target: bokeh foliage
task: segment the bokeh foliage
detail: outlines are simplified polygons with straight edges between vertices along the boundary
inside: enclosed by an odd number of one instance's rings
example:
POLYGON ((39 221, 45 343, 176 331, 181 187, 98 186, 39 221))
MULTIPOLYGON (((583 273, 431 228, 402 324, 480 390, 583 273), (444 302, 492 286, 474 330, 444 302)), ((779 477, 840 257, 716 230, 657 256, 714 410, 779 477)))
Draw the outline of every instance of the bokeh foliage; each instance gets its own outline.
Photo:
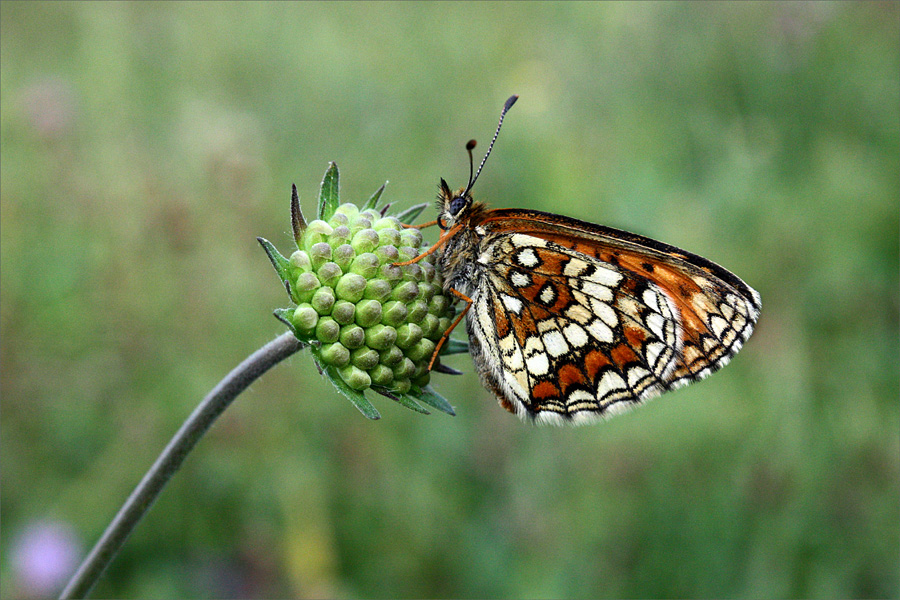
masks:
POLYGON ((0 181, 0 342, 3 598, 30 593, 14 559, 21 533, 38 522, 63 522, 89 547, 202 393, 242 358, 283 329, 270 313, 285 301, 255 236, 287 244, 289 185, 296 181, 307 213, 328 160, 340 163, 344 200, 361 202, 387 178, 386 199, 411 205, 432 198, 439 175, 458 186, 468 174, 463 145, 473 135, 486 143, 507 95, 521 94, 474 195, 492 204, 549 210, 650 235, 720 262, 762 292, 763 312, 757 331, 731 365, 707 380, 601 425, 576 429, 532 428, 505 413, 478 383, 466 355, 447 360, 468 375, 431 381, 457 408, 458 417, 423 417, 384 401, 381 422, 367 422, 318 375, 308 354, 275 369, 238 401, 203 440, 95 590, 97 597, 596 597, 600 596, 897 597, 900 592, 900 429, 898 409, 898 266, 900 119, 897 3, 554 3, 126 4, 0 3, 0 181))

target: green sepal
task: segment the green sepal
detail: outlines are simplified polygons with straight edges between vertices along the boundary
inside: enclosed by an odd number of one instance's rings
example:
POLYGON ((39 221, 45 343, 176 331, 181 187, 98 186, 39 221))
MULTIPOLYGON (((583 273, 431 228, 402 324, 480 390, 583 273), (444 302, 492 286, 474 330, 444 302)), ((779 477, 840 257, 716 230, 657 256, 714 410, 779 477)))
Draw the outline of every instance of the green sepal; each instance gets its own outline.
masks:
POLYGON ((299 195, 295 184, 292 184, 291 213, 292 230, 296 244, 299 250, 303 232, 308 226, 300 208, 299 195))
POLYGON ((355 390, 345 383, 338 373, 335 367, 330 366, 324 367, 316 360, 319 369, 324 372, 327 377, 339 392, 348 398, 365 417, 372 420, 376 420, 381 418, 380 414, 376 409, 366 398, 362 392, 355 390))
POLYGON ((444 345, 442 347, 439 353, 441 355, 450 355, 468 353, 469 351, 469 345, 467 341, 458 340, 453 338, 448 338, 444 345))
POLYGON ((451 416, 455 416, 456 414, 451 404, 442 396, 429 386, 419 389, 413 386, 409 393, 415 396, 417 400, 425 403, 451 416))
POLYGON ((360 210, 361 212, 367 210, 372 209, 376 209, 378 205, 378 202, 388 182, 386 181, 365 203, 360 210))
POLYGON ((331 218, 340 204, 339 193, 339 173, 336 163, 330 162, 321 184, 318 205, 318 219, 328 222, 331 218))
POLYGON ((417 402, 415 398, 409 394, 405 394, 399 397, 398 402, 403 406, 410 409, 420 413, 428 415, 430 412, 417 402))
POLYGON ((430 412, 415 401, 417 400, 408 394, 402 394, 400 393, 381 386, 372 386, 373 390, 407 408, 423 414, 430 414, 430 412))
POLYGON ((279 277, 283 282, 290 280, 289 270, 290 264, 289 260, 282 255, 269 241, 261 237, 257 237, 257 240, 263 248, 276 271, 279 277))
POLYGON ((428 203, 424 203, 415 205, 395 215, 400 222, 407 225, 412 223, 429 205, 428 203))
POLYGON ((276 318, 287 326, 295 336, 302 341, 304 341, 300 335, 292 321, 293 309, 285 308, 274 309, 273 314, 276 318))

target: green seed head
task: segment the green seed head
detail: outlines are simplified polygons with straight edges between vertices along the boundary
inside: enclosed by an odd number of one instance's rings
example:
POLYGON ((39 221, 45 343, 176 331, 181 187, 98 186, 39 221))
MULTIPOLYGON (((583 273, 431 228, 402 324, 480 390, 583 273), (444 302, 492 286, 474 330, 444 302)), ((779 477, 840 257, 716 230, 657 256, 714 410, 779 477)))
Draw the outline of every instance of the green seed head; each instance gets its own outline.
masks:
POLYGON ((367 417, 377 413, 359 393, 375 385, 377 390, 399 397, 408 394, 422 401, 422 391, 430 376, 428 368, 439 340, 449 326, 455 313, 452 296, 444 294, 441 274, 435 267, 436 254, 429 255, 413 263, 401 266, 396 264, 418 258, 427 247, 418 229, 403 227, 399 219, 375 209, 381 190, 361 209, 355 205, 337 203, 337 170, 332 165, 323 182, 318 218, 306 223, 298 206, 294 214, 293 228, 298 250, 285 259, 267 242, 262 241, 278 273, 286 283, 295 307, 279 313, 301 341, 308 343, 320 366, 342 391, 350 396, 367 417))

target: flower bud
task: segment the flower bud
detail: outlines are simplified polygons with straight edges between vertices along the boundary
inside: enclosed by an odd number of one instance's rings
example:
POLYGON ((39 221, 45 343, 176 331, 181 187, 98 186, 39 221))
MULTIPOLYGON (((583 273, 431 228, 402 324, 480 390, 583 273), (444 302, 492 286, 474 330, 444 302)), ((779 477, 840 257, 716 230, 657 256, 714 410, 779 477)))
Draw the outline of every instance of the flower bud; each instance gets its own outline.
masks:
POLYGON ((368 328, 365 332, 365 342, 366 346, 380 351, 388 349, 393 346, 397 338, 397 333, 396 328, 380 324, 378 324, 368 328))
POLYGON ((397 328, 398 339, 397 337, 396 345, 402 349, 407 350, 417 343, 421 338, 422 340, 423 332, 420 326, 414 323, 407 323, 397 328))
POLYGON ((319 352, 319 356, 324 363, 338 367, 343 367, 349 364, 350 360, 350 351, 338 342, 337 343, 323 344, 319 352))
POLYGON ((342 223, 347 224, 351 222, 356 219, 359 215, 359 208, 355 204, 351 203, 344 203, 337 208, 335 212, 335 216, 341 215, 347 217, 348 223, 342 223))
POLYGON ((356 254, 352 247, 348 244, 344 244, 334 249, 332 255, 333 261, 342 269, 343 273, 348 271, 356 254))
POLYGON ((429 314, 439 317, 445 313, 450 303, 448 297, 436 293, 431 299, 428 304, 428 310, 429 314))
MULTIPOLYGON (((379 269, 378 275, 380 279, 393 283, 402 279, 403 272, 402 267, 396 266, 392 263, 386 261, 379 269)), ((398 260, 401 258, 398 254, 398 260)))
POLYGON ((430 361, 435 349, 435 343, 428 339, 423 337, 415 344, 406 351, 406 356, 415 363, 424 363, 427 371, 427 362, 430 361))
POLYGON ((423 280, 423 275, 421 267, 418 263, 412 263, 401 267, 403 271, 403 278, 408 281, 419 282, 423 280))
POLYGON ((415 371, 415 364, 408 358, 404 357, 393 369, 395 380, 409 379, 415 371))
POLYGON ((301 302, 308 302, 314 293, 321 285, 317 277, 314 273, 309 272, 300 274, 294 287, 296 291, 297 295, 301 302))
POLYGON ((423 331, 423 336, 430 339, 439 338, 443 332, 439 328, 439 319, 431 313, 427 313, 423 318, 420 325, 423 331))
POLYGON ((384 302, 388 300, 392 291, 390 283, 382 279, 371 279, 367 284, 363 296, 364 298, 376 300, 380 302, 384 302))
POLYGON ((407 319, 407 317, 409 312, 405 303, 394 300, 390 300, 383 305, 382 314, 382 323, 393 327, 397 327, 403 324, 407 319))
POLYGON ((335 288, 336 293, 338 298, 351 302, 356 303, 362 298, 366 285, 366 279, 361 275, 354 273, 345 273, 339 280, 335 288))
POLYGON ((400 231, 401 241, 401 245, 411 247, 415 249, 420 248, 423 240, 421 232, 415 228, 407 228, 400 231))
POLYGON ((316 219, 308 223, 307 227, 303 235, 303 250, 310 251, 311 247, 317 243, 325 242, 328 236, 333 232, 333 228, 327 223, 321 220, 316 219))
POLYGON ((365 346, 363 346, 351 352, 351 363, 359 368, 367 371, 379 364, 379 354, 377 351, 365 346))
POLYGON ((319 317, 315 330, 316 339, 323 343, 333 343, 338 341, 341 327, 331 316, 319 317))
POLYGON ((355 319, 358 326, 365 328, 370 327, 380 322, 382 317, 382 306, 379 301, 372 299, 365 299, 356 304, 356 312, 355 319))
POLYGON ((302 272, 304 272, 312 270, 312 265, 308 253, 301 250, 297 250, 291 255, 290 260, 291 267, 296 271, 298 276, 302 272))
POLYGON ((379 232, 380 235, 383 230, 391 229, 399 231, 401 225, 398 219, 393 216, 386 216, 388 217, 383 217, 377 220, 372 223, 372 228, 379 232))
POLYGON ((366 372, 351 364, 345 367, 338 369, 338 373, 342 380, 351 388, 357 390, 363 390, 371 386, 371 378, 366 372))
MULTIPOLYGON (((399 253, 395 245, 385 245, 375 249, 375 254, 378 258, 381 264, 387 263, 391 264, 397 262, 399 259, 399 253)), ((382 233, 382 239, 386 236, 382 233)))
POLYGON ((313 294, 310 303, 319 315, 327 315, 331 313, 336 300, 334 290, 330 287, 323 286, 317 289, 313 294))
POLYGON ((318 270, 324 263, 331 260, 332 256, 332 247, 326 242, 321 242, 312 245, 309 251, 309 255, 314 269, 318 270))
POLYGON ((397 345, 392 345, 391 347, 380 352, 380 363, 392 368, 401 362, 404 357, 403 351, 397 345))
POLYGON ((411 387, 411 383, 409 379, 405 379, 397 380, 395 377, 395 381, 392 385, 392 390, 400 394, 404 394, 410 391, 411 387))
POLYGON ((351 244, 356 252, 359 254, 364 253, 369 253, 375 250, 379 244, 379 234, 373 229, 366 228, 359 231, 354 234, 351 244))
POLYGON ((354 322, 356 306, 354 303, 343 300, 337 300, 332 310, 331 316, 341 325, 346 325, 354 322))
POLYGON ((349 349, 355 349, 361 347, 365 341, 365 333, 363 329, 357 325, 353 324, 342 326, 339 338, 340 342, 349 349))
POLYGON ((350 268, 351 272, 356 273, 367 279, 373 278, 377 273, 381 263, 377 256, 374 253, 368 252, 357 254, 350 268))
POLYGON ((389 387, 393 383, 394 378, 392 369, 382 364, 378 364, 368 372, 370 376, 373 384, 385 387, 389 387))
POLYGON ((349 225, 350 221, 347 215, 341 212, 340 211, 340 206, 332 217, 328 222, 334 229, 340 226, 345 226, 349 225))
POLYGON ((334 288, 343 273, 343 271, 337 263, 329 261, 323 264, 317 271, 317 276, 321 284, 322 285, 330 288, 334 288))
POLYGON ((345 225, 340 225, 336 227, 335 226, 333 234, 328 238, 328 242, 332 249, 347 243, 350 239, 351 233, 349 228, 345 225))
POLYGON ((420 323, 424 318, 427 313, 427 304, 423 301, 417 299, 407 304, 407 308, 409 312, 408 320, 412 323, 420 323))
POLYGON ((379 232, 381 247, 389 247, 393 246, 396 250, 396 247, 400 246, 401 239, 399 231, 394 229, 384 229, 379 232))
POLYGON ((295 326, 300 332, 307 333, 313 331, 316 326, 319 316, 316 310, 308 303, 302 303, 294 311, 292 319, 295 326))
POLYGON ((410 302, 418 296, 418 285, 413 281, 406 281, 401 283, 394 288, 391 294, 391 299, 397 300, 406 303, 410 302))

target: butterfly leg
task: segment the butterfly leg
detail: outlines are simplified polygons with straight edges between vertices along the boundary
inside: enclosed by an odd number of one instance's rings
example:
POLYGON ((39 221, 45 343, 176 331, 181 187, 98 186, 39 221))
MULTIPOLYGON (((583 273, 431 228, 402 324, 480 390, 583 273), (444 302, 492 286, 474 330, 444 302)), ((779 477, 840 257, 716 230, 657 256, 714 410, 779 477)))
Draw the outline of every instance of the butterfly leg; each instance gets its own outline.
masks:
POLYGON ((400 224, 404 228, 416 228, 420 229, 433 226, 438 224, 437 219, 432 221, 417 225, 409 224, 400 224))
POLYGON ((410 260, 401 262, 393 263, 394 266, 403 266, 415 263, 421 260, 425 257, 433 253, 445 243, 463 227, 465 223, 460 223, 447 231, 443 232, 436 243, 430 248, 416 257, 410 260))
POLYGON ((441 348, 448 338, 450 334, 461 321, 473 304, 473 300, 460 292, 454 288, 450 288, 449 291, 454 295, 467 303, 465 307, 460 313, 454 321, 443 334, 437 344, 427 369, 430 371, 438 355, 441 348))

